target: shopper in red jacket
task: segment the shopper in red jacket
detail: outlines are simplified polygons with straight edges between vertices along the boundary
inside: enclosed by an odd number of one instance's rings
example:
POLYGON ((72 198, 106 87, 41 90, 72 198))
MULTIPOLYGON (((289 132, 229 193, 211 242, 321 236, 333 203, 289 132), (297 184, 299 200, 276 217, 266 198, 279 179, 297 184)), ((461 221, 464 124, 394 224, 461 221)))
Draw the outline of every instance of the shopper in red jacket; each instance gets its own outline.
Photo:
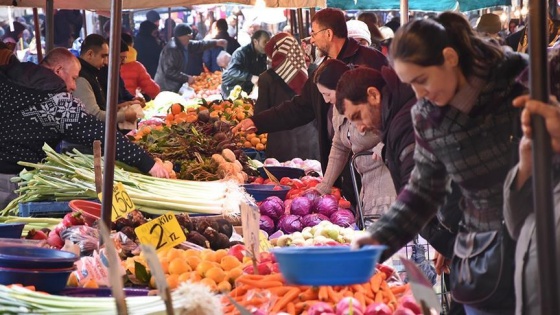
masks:
MULTIPOLYGON (((160 87, 151 77, 144 66, 134 58, 128 58, 121 66, 120 72, 126 88, 132 95, 136 95, 136 90, 139 88, 141 92, 147 100, 155 98, 160 91, 160 87)), ((122 35, 122 39, 131 49, 133 46, 133 39, 131 35, 124 33, 122 35)))

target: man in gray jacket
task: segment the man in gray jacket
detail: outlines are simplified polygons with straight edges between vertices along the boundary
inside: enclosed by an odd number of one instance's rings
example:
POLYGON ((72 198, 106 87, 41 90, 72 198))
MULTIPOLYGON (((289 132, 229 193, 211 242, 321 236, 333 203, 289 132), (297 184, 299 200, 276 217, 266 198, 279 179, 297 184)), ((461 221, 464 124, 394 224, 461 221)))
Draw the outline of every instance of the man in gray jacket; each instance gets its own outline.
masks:
POLYGON ((174 37, 164 48, 161 53, 156 74, 154 79, 161 89, 161 91, 167 91, 178 92, 183 84, 193 82, 193 77, 187 74, 187 69, 189 61, 189 52, 196 53, 219 46, 225 48, 227 45, 227 41, 222 39, 216 40, 211 40, 195 41, 191 40, 193 32, 191 28, 186 24, 178 24, 174 29, 174 37))

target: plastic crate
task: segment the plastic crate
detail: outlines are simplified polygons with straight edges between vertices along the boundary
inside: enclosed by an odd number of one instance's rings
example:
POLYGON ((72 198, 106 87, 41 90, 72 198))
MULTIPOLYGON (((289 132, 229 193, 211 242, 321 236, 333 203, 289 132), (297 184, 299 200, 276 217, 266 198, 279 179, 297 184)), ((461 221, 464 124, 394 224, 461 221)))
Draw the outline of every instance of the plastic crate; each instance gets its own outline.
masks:
POLYGON ((19 203, 19 217, 42 217, 61 218, 67 213, 72 211, 69 206, 69 202, 29 202, 25 203, 19 203))

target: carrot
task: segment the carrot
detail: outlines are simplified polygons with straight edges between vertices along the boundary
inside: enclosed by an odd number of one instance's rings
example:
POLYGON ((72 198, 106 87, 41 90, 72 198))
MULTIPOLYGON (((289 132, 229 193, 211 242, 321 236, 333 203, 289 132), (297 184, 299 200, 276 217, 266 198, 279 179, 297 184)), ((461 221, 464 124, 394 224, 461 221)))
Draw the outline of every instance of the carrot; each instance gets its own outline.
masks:
POLYGON ((298 297, 300 301, 303 301, 314 300, 318 299, 318 290, 314 288, 310 288, 300 293, 298 297))
POLYGON ((383 298, 384 296, 383 291, 378 291, 380 292, 377 292, 375 297, 374 302, 379 302, 379 303, 383 302, 383 298))
POLYGON ((296 315, 296 310, 294 302, 289 302, 286 307, 286 311, 291 315, 296 315))
POLYGON ((328 299, 328 297, 327 286, 320 286, 319 289, 318 293, 318 297, 320 301, 327 301, 328 299))
POLYGON ((366 295, 364 295, 365 303, 367 304, 365 304, 366 306, 371 304, 375 302, 374 299, 375 298, 371 298, 366 295))
POLYGON ((370 280, 370 283, 372 291, 377 294, 379 292, 381 284, 383 281, 384 280, 382 275, 384 275, 385 274, 381 272, 377 272, 370 280))
POLYGON ((367 305, 365 301, 365 297, 363 293, 364 292, 357 292, 354 294, 354 298, 356 298, 360 303, 360 305, 367 305))
POLYGON ((242 283, 254 288, 264 288, 279 287, 284 285, 282 282, 278 281, 258 281, 240 277, 235 281, 241 283, 242 283))
POLYGON ((291 288, 292 287, 285 286, 281 286, 279 287, 273 287, 266 289, 269 291, 273 294, 277 296, 282 296, 288 292, 291 288))
POLYGON ((245 286, 238 286, 231 291, 230 290, 229 296, 233 297, 240 296, 244 295, 247 291, 247 287, 245 286))
POLYGON ((328 286, 327 289, 327 295, 330 301, 331 301, 334 303, 338 303, 341 299, 341 298, 338 292, 336 292, 332 286, 328 286))
POLYGON ((403 284, 405 285, 395 286, 391 287, 390 290, 394 295, 398 295, 403 293, 409 288, 409 284, 403 284))
POLYGON ((388 286, 386 283, 386 282, 383 283, 386 285, 382 285, 382 287, 384 291, 385 296, 388 297, 389 302, 394 301, 396 304, 396 298, 393 292, 388 286))
POLYGON ((281 310, 290 302, 294 300, 299 295, 300 291, 300 289, 296 287, 294 287, 289 291, 276 302, 272 308, 271 311, 273 313, 279 312, 281 310))
POLYGON ((373 292, 371 288, 371 282, 367 282, 362 285, 364 289, 364 292, 363 292, 366 297, 374 298, 374 296, 373 292))
POLYGON ((355 285, 351 285, 351 289, 355 292, 363 292, 365 291, 364 287, 360 284, 353 284, 355 285))

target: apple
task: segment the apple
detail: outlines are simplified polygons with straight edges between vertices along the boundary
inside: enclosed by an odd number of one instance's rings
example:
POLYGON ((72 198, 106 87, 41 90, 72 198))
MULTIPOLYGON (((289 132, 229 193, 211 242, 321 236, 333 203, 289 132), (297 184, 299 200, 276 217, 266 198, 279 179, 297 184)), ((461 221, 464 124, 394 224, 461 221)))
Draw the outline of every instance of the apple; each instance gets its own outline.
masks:
POLYGON ((242 244, 237 244, 233 246, 228 250, 228 255, 231 255, 235 257, 241 262, 243 262, 243 258, 245 255, 246 249, 244 245, 242 244))

